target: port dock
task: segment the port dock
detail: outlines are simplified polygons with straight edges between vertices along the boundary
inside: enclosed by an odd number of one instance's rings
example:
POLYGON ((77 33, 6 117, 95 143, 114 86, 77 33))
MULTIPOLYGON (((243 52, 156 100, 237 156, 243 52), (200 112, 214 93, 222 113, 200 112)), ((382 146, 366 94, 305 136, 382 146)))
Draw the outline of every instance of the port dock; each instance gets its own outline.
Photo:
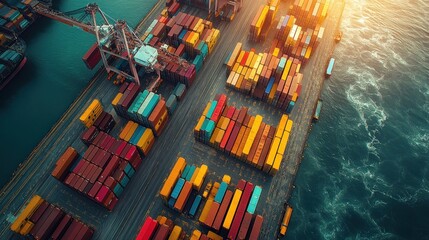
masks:
MULTIPOLYGON (((188 235, 196 228, 207 231, 194 220, 190 219, 167 208, 158 194, 164 180, 178 157, 183 155, 189 163, 198 165, 207 164, 209 168, 208 180, 219 180, 225 174, 231 175, 233 184, 243 178, 263 187, 261 200, 256 212, 265 218, 261 234, 266 239, 273 239, 277 238, 285 202, 290 198, 302 158, 311 124, 314 109, 321 93, 325 76, 326 64, 334 50, 335 40, 344 6, 344 1, 334 1, 327 18, 323 24, 326 28, 323 39, 310 60, 301 71, 304 75, 303 90, 290 117, 295 122, 283 162, 278 173, 273 177, 223 154, 195 140, 193 136, 193 129, 207 102, 213 99, 216 94, 225 93, 229 99, 228 105, 249 106, 251 114, 264 116, 264 121, 272 125, 277 125, 281 115, 281 111, 267 104, 226 88, 226 69, 223 63, 237 42, 242 42, 245 49, 255 48, 260 52, 269 48, 269 39, 264 43, 254 44, 247 41, 250 23, 258 7, 266 1, 258 0, 257 4, 245 2, 241 10, 230 23, 222 22, 215 24, 222 34, 213 51, 206 60, 194 83, 189 89, 161 136, 156 139, 154 146, 128 185, 112 213, 49 176, 57 159, 69 145, 73 145, 81 155, 86 148, 79 138, 85 128, 78 119, 80 115, 93 99, 97 98, 101 101, 106 111, 113 115, 117 123, 110 135, 117 136, 127 120, 116 115, 110 103, 119 89, 108 80, 106 72, 102 69, 97 72, 87 87, 34 150, 16 173, 11 181, 1 190, 0 197, 0 239, 9 239, 14 235, 9 229, 11 216, 18 214, 19 209, 35 194, 62 208, 95 228, 95 239, 131 239, 136 236, 147 215, 155 218, 159 215, 166 215, 182 226, 188 235)), ((164 8, 164 1, 159 1, 152 10, 138 26, 137 31, 147 28, 150 23, 164 8)), ((180 10, 200 17, 204 16, 199 9, 189 7, 185 5, 180 10)))

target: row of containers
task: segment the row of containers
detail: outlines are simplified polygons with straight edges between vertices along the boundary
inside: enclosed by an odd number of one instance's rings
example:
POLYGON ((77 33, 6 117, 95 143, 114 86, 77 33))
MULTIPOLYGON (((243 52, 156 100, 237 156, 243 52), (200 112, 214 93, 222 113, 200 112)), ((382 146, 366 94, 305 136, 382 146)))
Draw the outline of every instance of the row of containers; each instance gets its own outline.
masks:
POLYGON ((183 240, 187 239, 196 240, 223 240, 223 238, 214 232, 210 231, 206 234, 202 233, 198 230, 194 230, 189 238, 183 228, 170 219, 164 216, 159 216, 155 219, 149 216, 145 220, 135 240, 183 240))
MULTIPOLYGON (((79 118, 83 125, 88 128, 81 134, 81 139, 85 144, 89 146, 82 156, 76 161, 79 156, 78 152, 71 147, 67 148, 65 152, 60 156, 52 173, 53 177, 98 203, 111 211, 117 203, 120 196, 130 180, 142 162, 142 158, 147 156, 155 141, 155 136, 154 132, 151 128, 142 126, 130 120, 121 131, 118 139, 108 134, 115 124, 115 121, 110 113, 104 112, 100 100, 94 99, 79 118)), ((158 112, 154 113, 155 119, 160 119, 160 115, 166 114, 167 110, 161 107, 158 112)), ((129 84, 124 84, 121 88, 125 90, 134 90, 136 85, 129 84)), ((160 128, 153 128, 158 130, 158 135, 160 132, 160 128)))
POLYGON ((204 164, 200 167, 187 164, 185 158, 179 157, 172 169, 160 191, 160 195, 168 207, 194 218, 198 212, 204 198, 205 202, 198 219, 199 223, 208 228, 229 239, 258 239, 263 219, 261 215, 254 215, 262 192, 262 188, 244 180, 238 182, 234 191, 228 190, 231 185, 231 178, 226 175, 222 178, 222 182, 208 183, 202 196, 199 193, 203 184, 209 168, 204 164))
POLYGON ((81 240, 86 240, 91 239, 94 233, 94 229, 76 218, 68 214, 58 207, 46 201, 39 196, 35 194, 28 203, 20 212, 20 213, 13 222, 10 227, 12 231, 26 237, 26 239, 30 237, 33 239, 47 239, 58 240, 62 239, 66 240, 70 239, 81 240))
POLYGON ((155 219, 149 216, 145 220, 135 240, 177 240, 186 239, 186 234, 183 230, 181 226, 175 225, 173 221, 169 219, 164 216, 159 216, 155 219))
POLYGON ((186 86, 182 84, 177 84, 167 102, 158 94, 145 90, 141 93, 139 85, 132 83, 124 83, 119 89, 118 93, 112 102, 113 107, 117 114, 130 120, 125 125, 120 132, 117 139, 108 134, 115 125, 115 121, 110 113, 104 111, 100 100, 94 99, 79 118, 82 124, 88 128, 81 135, 82 142, 89 146, 79 161, 75 161, 78 157, 77 151, 70 147, 60 157, 52 174, 57 179, 112 211, 124 189, 141 163, 143 158, 148 155, 155 141, 167 124, 169 117, 169 113, 173 113, 178 101, 182 99, 186 92, 186 86))
POLYGON ((267 34, 271 24, 272 24, 274 18, 279 6, 280 0, 271 0, 266 4, 261 6, 258 10, 251 23, 249 37, 250 41, 257 42, 266 40, 265 39, 267 34))
POLYGON ((272 53, 256 53, 254 49, 246 52, 242 47, 242 43, 238 42, 236 46, 226 62, 228 73, 226 84, 229 87, 259 100, 261 100, 283 110, 288 114, 292 111, 301 92, 302 88, 301 82, 303 78, 303 74, 299 72, 301 67, 301 61, 296 58, 286 56, 288 55, 279 56, 280 52, 279 48, 274 48, 272 53))
POLYGON ((281 16, 280 20, 276 28, 276 32, 275 39, 273 43, 280 48, 283 53, 293 57, 297 58, 303 62, 303 63, 307 63, 312 53, 317 47, 323 37, 325 28, 320 26, 321 25, 316 25, 314 29, 310 28, 306 28, 298 25, 296 23, 297 18, 292 15, 288 15, 284 16, 281 16))
POLYGON ((292 119, 288 119, 288 115, 283 114, 277 127, 271 126, 263 122, 263 117, 259 115, 254 116, 250 115, 247 107, 238 108, 227 105, 227 100, 225 95, 217 95, 214 100, 209 102, 206 106, 194 129, 194 137, 199 141, 211 146, 217 150, 249 164, 271 175, 275 175, 278 171, 283 160, 293 123, 292 119))
POLYGON ((14 33, 18 34, 25 30, 34 20, 35 16, 30 6, 32 1, 6 1, 1 3, 0 4, 0 28, 7 32, 14 33))
POLYGON ((290 6, 289 13, 297 17, 297 24, 298 24, 306 28, 314 28, 318 25, 322 24, 325 19, 326 19, 330 5, 333 3, 333 0, 307 0, 303 1, 299 0, 294 0, 293 4, 290 6))
POLYGON ((166 101, 161 95, 147 90, 142 91, 138 85, 134 83, 124 83, 121 87, 111 103, 116 113, 120 116, 138 123, 143 126, 152 130, 155 136, 159 136, 167 124, 169 119, 169 115, 172 115, 176 109, 179 101, 183 99, 186 94, 187 89, 185 85, 180 83, 177 83, 171 94, 166 101))
MULTIPOLYGON (((197 72, 200 70, 206 57, 211 53, 220 36, 220 30, 213 28, 212 22, 181 12, 179 12, 170 18, 162 15, 153 21, 141 38, 144 43, 155 47, 158 44, 166 43, 170 46, 167 49, 168 52, 182 58, 187 59, 195 66, 197 72)), ((177 63, 169 63, 161 74, 164 79, 177 79, 179 78, 177 70, 177 63)), ((187 87, 192 83, 186 83, 187 87)))

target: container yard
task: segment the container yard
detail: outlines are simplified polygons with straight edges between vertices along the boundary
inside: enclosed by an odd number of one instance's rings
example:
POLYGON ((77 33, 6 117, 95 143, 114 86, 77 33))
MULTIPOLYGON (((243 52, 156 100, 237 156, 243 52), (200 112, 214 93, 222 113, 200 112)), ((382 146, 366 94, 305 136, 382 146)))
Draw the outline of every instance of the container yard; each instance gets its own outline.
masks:
MULTIPOLYGON (((87 87, 31 154, 11 181, 1 192, 1 222, 0 239, 18 236, 15 232, 38 222, 21 223, 19 228, 12 227, 15 221, 23 221, 20 214, 36 214, 36 204, 27 201, 37 194, 63 212, 54 219, 58 224, 48 229, 51 235, 66 216, 72 216, 65 225, 76 222, 85 223, 95 239, 259 239, 274 239, 280 236, 280 226, 288 227, 290 215, 285 223, 285 204, 291 195, 309 130, 325 76, 326 67, 333 50, 344 5, 344 1, 316 1, 308 7, 299 5, 277 1, 252 3, 240 2, 242 9, 227 21, 206 20, 207 13, 204 9, 169 1, 169 5, 161 0, 136 29, 140 39, 151 46, 160 47, 167 42, 166 54, 160 74, 162 81, 143 77, 141 89, 137 84, 106 73, 104 69, 100 69, 87 87), (296 14, 297 19, 288 29, 287 14, 296 14), (301 25, 300 33, 289 38, 287 32, 301 25), (318 45, 304 63, 309 48, 316 41, 318 45), (284 91, 288 77, 295 89, 289 94, 291 87, 284 91), (323 28, 323 37, 317 40, 316 27, 323 28), (253 70, 262 79, 255 82, 250 76, 253 70), (283 76, 289 64, 295 73, 283 76), (236 83, 226 84, 232 73, 236 83), (284 114, 292 101, 294 105, 288 115, 284 114), (171 62, 175 55, 186 61, 171 62), (262 92, 262 98, 252 96, 252 92, 262 92), (302 30, 304 26, 314 29, 312 33, 302 30), (258 31, 259 26, 269 26, 268 30, 258 31), (322 3, 330 3, 330 7, 321 7, 322 3), (255 34, 255 39, 249 38, 249 34, 255 34), (308 21, 297 20, 306 16, 308 21), (254 27, 251 22, 257 17, 254 27), (281 98, 281 107, 276 107, 281 98), (33 209, 24 208, 33 205, 33 209)), ((99 59, 95 52, 84 56, 91 67, 99 59)), ((149 53, 139 51, 135 56, 137 62, 149 53)))

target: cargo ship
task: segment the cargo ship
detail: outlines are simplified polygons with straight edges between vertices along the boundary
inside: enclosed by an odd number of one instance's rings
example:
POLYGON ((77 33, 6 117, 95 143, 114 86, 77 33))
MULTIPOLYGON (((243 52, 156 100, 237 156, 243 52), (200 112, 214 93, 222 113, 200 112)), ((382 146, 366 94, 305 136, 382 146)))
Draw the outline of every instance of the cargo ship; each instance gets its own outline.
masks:
POLYGON ((314 121, 318 121, 320 116, 321 109, 323 104, 323 102, 320 98, 317 103, 315 111, 313 115, 313 119, 314 121))
POLYGON ((2 90, 11 80, 23 67, 26 63, 27 59, 23 53, 11 48, 3 48, 5 49, 0 48, 0 90, 2 90))

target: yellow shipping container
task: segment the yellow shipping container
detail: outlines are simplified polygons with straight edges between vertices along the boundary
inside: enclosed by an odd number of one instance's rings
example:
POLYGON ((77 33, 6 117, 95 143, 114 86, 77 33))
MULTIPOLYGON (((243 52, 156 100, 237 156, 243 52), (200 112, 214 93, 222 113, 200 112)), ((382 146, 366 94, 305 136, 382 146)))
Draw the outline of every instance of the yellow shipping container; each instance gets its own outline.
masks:
POLYGON ((165 111, 158 122, 154 127, 155 127, 155 131, 157 132, 159 131, 161 126, 163 126, 163 123, 168 120, 168 111, 165 111))
POLYGON ((209 110, 210 110, 211 104, 213 102, 209 101, 206 106, 203 112, 203 116, 206 116, 209 110))
POLYGON ((246 51, 242 50, 241 51, 237 59, 237 63, 241 63, 242 60, 244 56, 245 52, 246 51))
POLYGON ((208 166, 204 164, 200 166, 200 171, 198 171, 198 174, 195 180, 192 184, 193 187, 198 191, 200 191, 202 184, 203 186, 204 180, 205 179, 206 179, 207 172, 209 168, 207 167, 208 166))
POLYGON ((228 86, 231 86, 232 85, 232 81, 234 77, 235 73, 234 71, 231 71, 228 77, 226 82, 228 86))
POLYGON ((24 236, 30 233, 31 229, 35 226, 34 225, 31 221, 27 221, 26 223, 20 231, 20 234, 24 236))
POLYGON ((278 171, 280 167, 281 163, 283 159, 283 155, 279 154, 276 154, 276 156, 272 167, 270 171, 269 172, 270 175, 274 176, 278 171))
POLYGON ((270 170, 274 162, 275 157, 277 153, 278 148, 280 143, 280 138, 275 137, 270 147, 269 153, 266 160, 265 165, 264 163, 263 171, 268 173, 270 170))
POLYGON ((236 73, 233 80, 232 85, 235 86, 236 86, 240 76, 240 74, 236 73))
POLYGON ((217 234, 211 231, 210 230, 207 234, 207 236, 209 239, 216 240, 223 240, 223 238, 217 234))
POLYGON ((248 137, 245 145, 243 149, 243 157, 247 157, 253 144, 254 140, 262 122, 263 118, 261 115, 256 115, 255 119, 251 128, 251 130, 248 137))
POLYGON ((225 130, 220 129, 218 134, 215 140, 215 146, 218 147, 219 147, 220 144, 225 133, 225 130))
POLYGON ((235 190, 235 191, 230 205, 223 223, 223 228, 226 228, 224 229, 229 230, 236 211, 242 194, 242 191, 238 189, 235 190))
POLYGON ((274 83, 272 88, 271 89, 271 90, 268 97, 269 102, 271 103, 274 99, 275 94, 276 94, 278 83, 274 83))
POLYGON ((183 171, 186 165, 186 161, 183 157, 179 157, 169 175, 164 183, 164 184, 160 192, 161 197, 165 200, 167 200, 170 195, 173 188, 173 187, 183 171))
POLYGON ((94 99, 89 106, 79 118, 81 122, 86 123, 94 113, 98 113, 101 112, 102 111, 102 107, 101 103, 98 99, 94 99), (101 108, 101 111, 100 110, 101 108))
POLYGON ((288 115, 284 114, 283 114, 277 127, 277 128, 276 132, 275 137, 277 137, 281 138, 283 134, 288 118, 288 115))
POLYGON ((193 30, 194 32, 198 32, 198 28, 202 25, 203 25, 203 19, 199 19, 195 26, 194 26, 193 30))
POLYGON ((182 232, 182 228, 180 226, 176 225, 173 228, 173 229, 168 239, 169 240, 178 240, 182 232))
POLYGON ((194 230, 190 239, 191 240, 199 240, 202 234, 201 231, 197 230, 194 230))
POLYGON ((293 94, 292 101, 296 102, 298 97, 298 93, 296 92, 293 94))
POLYGON ((111 103, 113 107, 117 106, 118 102, 119 102, 123 95, 123 93, 118 93, 112 101, 111 103))
POLYGON ((203 209, 199 218, 199 221, 202 223, 204 223, 210 210, 212 204, 214 200, 212 199, 208 199, 206 202, 206 203, 203 209))
POLYGON ((201 35, 203 33, 204 29, 205 28, 203 24, 201 25, 200 25, 196 31, 197 32, 201 35))
POLYGON ((307 50, 304 57, 305 59, 309 59, 311 55, 312 49, 312 48, 310 45, 307 49, 307 50))
POLYGON ((286 65, 283 72, 281 79, 284 80, 286 80, 288 75, 293 62, 291 58, 290 57, 288 61, 287 59, 286 65))
POLYGON ((22 212, 21 212, 12 224, 10 228, 13 232, 19 233, 26 223, 26 219, 31 217, 32 215, 35 211, 44 201, 40 196, 36 195, 29 201, 29 202, 22 212))
POLYGON ((199 132, 205 119, 205 116, 202 115, 199 120, 195 128, 194 127, 194 132, 197 133, 199 132))
POLYGON ((127 123, 119 135, 119 139, 122 139, 123 140, 127 134, 133 124, 133 122, 132 121, 128 121, 127 123))
POLYGON ((278 57, 280 50, 279 48, 275 48, 272 55, 276 57, 278 57))
POLYGON ((147 155, 155 140, 155 138, 153 132, 150 128, 146 128, 145 132, 143 134, 136 145, 143 151, 145 156, 147 155))
POLYGON ((292 129, 293 123, 294 122, 290 119, 289 119, 286 126, 285 130, 290 133, 292 129))
POLYGON ((269 10, 269 6, 265 5, 262 12, 261 13, 255 26, 256 26, 257 30, 257 35, 259 35, 261 30, 261 28, 263 25, 265 21, 267 14, 269 10))
POLYGON ((258 59, 259 55, 255 53, 254 53, 250 63, 248 67, 253 68, 254 68, 255 65, 258 59))
POLYGON ((257 70, 257 75, 261 75, 264 65, 260 64, 257 70))
POLYGON ((128 132, 127 133, 124 138, 125 141, 129 142, 129 141, 137 128, 140 125, 136 124, 138 123, 132 122, 131 126, 128 132))
POLYGON ((201 168, 197 167, 194 172, 191 178, 190 182, 193 184, 194 183, 199 171, 201 170, 199 169, 201 168))
POLYGON ((235 62, 236 62, 237 58, 239 55, 241 51, 242 47, 242 43, 240 42, 238 42, 235 47, 233 51, 227 64, 228 69, 231 69, 235 62))
POLYGON ((219 182, 215 182, 213 185, 212 189, 211 189, 209 194, 208 199, 212 199, 212 201, 215 197, 215 196, 217 193, 220 186, 220 183, 219 182))
POLYGON ((245 65, 246 67, 250 67, 251 65, 251 63, 255 54, 255 53, 254 51, 250 51, 247 59, 245 65))
POLYGON ((157 222, 161 225, 166 223, 167 219, 165 216, 158 216, 156 220, 157 220, 157 222))
POLYGON ((281 154, 284 154, 285 152, 289 137, 290 133, 286 131, 284 131, 284 133, 281 139, 279 147, 277 152, 281 154))

